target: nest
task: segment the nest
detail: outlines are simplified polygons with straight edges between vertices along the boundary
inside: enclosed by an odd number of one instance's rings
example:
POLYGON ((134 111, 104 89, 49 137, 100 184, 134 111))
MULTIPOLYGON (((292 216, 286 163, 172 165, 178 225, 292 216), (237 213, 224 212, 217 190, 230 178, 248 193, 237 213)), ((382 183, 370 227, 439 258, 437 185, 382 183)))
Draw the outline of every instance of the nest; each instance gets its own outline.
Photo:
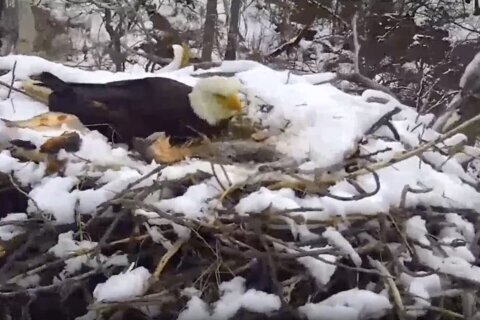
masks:
MULTIPOLYGON (((12 139, 2 154, 0 236, 0 313, 4 318, 61 319, 330 319, 333 315, 343 319, 434 318, 467 318, 477 313, 476 291, 480 283, 478 235, 474 227, 480 224, 474 201, 478 195, 478 183, 466 170, 480 153, 479 149, 463 145, 465 138, 457 134, 480 118, 476 117, 443 134, 431 132, 424 140, 417 125, 404 129, 402 121, 414 123, 420 117, 405 107, 396 107, 378 117, 339 162, 327 167, 309 166, 281 153, 270 144, 250 140, 213 142, 207 150, 198 149, 193 158, 173 165, 145 164, 128 151, 110 146, 90 132, 62 132, 46 140, 12 139), (396 185, 392 173, 403 173, 416 184, 396 185), (87 153, 89 148, 106 148, 112 155, 108 161, 96 157, 102 150, 87 153), (458 198, 450 199, 445 194, 453 190, 458 198), (78 156, 78 150, 91 157, 78 156)), ((383 96, 365 101, 378 107, 392 101, 383 96)), ((7 128, 15 128, 14 122, 7 122, 7 128)))
MULTIPOLYGON (((305 213, 323 211, 323 208, 306 207, 278 211, 271 205, 256 214, 239 214, 235 209, 241 199, 263 188, 270 190, 291 188, 297 197, 319 196, 341 198, 327 192, 330 182, 314 183, 295 176, 295 170, 278 167, 277 161, 263 165, 257 178, 237 184, 230 181, 223 166, 212 162, 210 171, 198 170, 177 179, 157 180, 166 167, 160 166, 133 182, 113 198, 103 203, 88 215, 80 215, 75 224, 56 226, 40 211, 27 220, 2 221, 0 227, 10 226, 22 230, 13 240, 2 243, 1 286, 2 313, 21 318, 20 314, 29 313, 34 318, 72 318, 80 316, 87 310, 106 319, 177 319, 193 297, 201 299, 214 315, 215 305, 225 295, 220 284, 235 279, 241 282, 242 292, 262 292, 275 302, 262 313, 245 303, 236 310, 232 319, 303 319, 302 307, 321 302, 336 294, 355 288, 379 293, 386 289, 385 297, 391 302, 384 314, 407 314, 415 310, 419 299, 408 285, 411 281, 401 281, 406 276, 423 278, 439 273, 418 257, 417 250, 442 250, 466 245, 465 241, 456 243, 439 243, 440 232, 448 225, 456 226, 441 213, 450 209, 438 207, 404 208, 405 198, 410 193, 429 192, 406 187, 399 207, 372 215, 352 214, 319 220, 307 219, 305 213), (107 264, 108 258, 121 256, 152 272, 141 295, 117 301, 95 301, 92 296, 95 286, 114 274, 126 271, 127 265, 107 264), (208 209, 209 214, 201 219, 192 218, 180 211, 164 210, 151 204, 153 199, 174 199, 190 188, 213 178, 223 190, 208 209), (406 234, 413 216, 420 217, 420 221, 427 221, 428 240, 413 239, 406 234), (59 257, 50 250, 59 241, 59 235, 67 235, 76 249, 59 257), (57 275, 74 259, 81 259, 81 268, 62 278, 57 275), (142 182, 153 177, 150 184, 142 186, 142 182), (302 236, 301 229, 308 230, 308 236, 302 236), (87 241, 88 246, 82 248, 81 241, 87 241)), ((468 288, 473 289, 478 284, 470 278, 441 273, 455 288, 465 288, 448 297, 434 298, 424 311, 426 316, 433 314, 461 315, 462 293, 468 288)), ((11 201, 25 203, 29 192, 20 188, 11 175, 3 175, 4 186, 10 190, 11 201)), ((335 172, 329 172, 330 177, 340 172, 355 175, 350 164, 365 161, 365 155, 354 154, 335 172)), ((464 210, 461 215, 474 226, 478 223, 478 212, 464 210)), ((94 179, 86 179, 80 183, 84 189, 96 189, 102 185, 94 179)), ((343 201, 356 201, 374 195, 376 191, 368 192, 359 188, 357 197, 343 201)))

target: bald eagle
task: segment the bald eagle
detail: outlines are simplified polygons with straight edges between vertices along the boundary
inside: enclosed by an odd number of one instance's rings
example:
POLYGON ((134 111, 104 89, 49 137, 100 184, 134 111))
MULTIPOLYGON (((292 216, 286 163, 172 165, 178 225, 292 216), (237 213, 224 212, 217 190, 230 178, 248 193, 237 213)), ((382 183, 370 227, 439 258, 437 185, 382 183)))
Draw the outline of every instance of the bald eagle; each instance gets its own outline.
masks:
POLYGON ((156 132, 164 132, 173 143, 181 143, 203 135, 211 137, 221 133, 230 119, 242 111, 242 104, 238 95, 241 88, 241 84, 238 79, 217 76, 201 79, 192 87, 176 80, 163 77, 150 77, 138 79, 116 81, 102 84, 94 83, 78 83, 66 82, 51 73, 44 72, 39 75, 39 82, 24 82, 24 89, 29 93, 39 98, 48 104, 50 111, 66 113, 76 115, 84 125, 91 126, 115 142, 122 142, 131 145, 133 138, 142 137, 147 137, 156 132), (110 136, 113 130, 115 137, 110 136))

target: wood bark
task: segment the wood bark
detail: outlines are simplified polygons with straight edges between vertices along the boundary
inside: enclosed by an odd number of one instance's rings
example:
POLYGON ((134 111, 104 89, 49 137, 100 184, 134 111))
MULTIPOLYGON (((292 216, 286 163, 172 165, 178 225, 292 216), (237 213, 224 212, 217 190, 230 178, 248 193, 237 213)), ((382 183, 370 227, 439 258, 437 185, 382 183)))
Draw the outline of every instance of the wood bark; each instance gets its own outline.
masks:
POLYGON ((14 52, 16 47, 19 32, 18 15, 18 0, 0 0, 2 3, 0 15, 0 36, 2 41, 1 46, 1 51, 0 55, 7 55, 14 52))
POLYGON ((217 16, 217 0, 208 0, 206 6, 206 17, 204 27, 203 37, 203 41, 202 60, 205 61, 211 61, 211 56, 212 56, 214 40, 216 32, 215 28, 216 24, 217 16))
POLYGON ((236 60, 236 54, 238 46, 239 21, 240 10, 242 2, 241 0, 232 0, 230 8, 230 22, 228 35, 227 48, 225 55, 225 60, 236 60))
POLYGON ((125 66, 126 56, 124 52, 122 52, 121 39, 122 35, 124 35, 124 31, 122 27, 125 17, 122 15, 120 15, 120 20, 117 26, 114 28, 112 24, 112 13, 109 9, 105 9, 105 19, 104 17, 105 24, 105 28, 109 35, 110 35, 111 41, 107 50, 110 57, 115 66, 116 72, 121 72, 125 70, 125 66))

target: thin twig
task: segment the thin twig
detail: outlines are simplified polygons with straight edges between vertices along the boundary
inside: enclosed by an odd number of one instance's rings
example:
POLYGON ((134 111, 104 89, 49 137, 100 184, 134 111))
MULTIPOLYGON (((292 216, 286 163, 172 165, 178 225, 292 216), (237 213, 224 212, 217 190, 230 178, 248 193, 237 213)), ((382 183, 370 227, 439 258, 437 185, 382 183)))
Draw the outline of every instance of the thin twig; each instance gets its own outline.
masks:
POLYGON ((101 272, 100 270, 92 270, 87 272, 80 275, 65 279, 65 280, 57 282, 53 284, 44 286, 40 286, 32 288, 24 289, 16 291, 8 292, 0 292, 0 297, 4 298, 8 298, 15 297, 21 295, 35 295, 41 293, 47 292, 54 291, 61 287, 68 285, 72 285, 74 283, 82 281, 92 276, 101 272))
POLYGON ((9 179, 11 184, 15 187, 15 189, 31 201, 36 208, 39 214, 44 214, 44 212, 40 207, 36 201, 35 199, 34 199, 19 186, 16 182, 12 174, 8 174, 9 179))
POLYGON ((338 200, 343 201, 356 201, 369 197, 373 196, 379 192, 381 186, 380 181, 379 175, 374 171, 369 171, 372 173, 376 185, 374 190, 370 192, 362 193, 354 196, 348 197, 340 196, 331 194, 329 192, 324 195, 328 197, 338 200))
POLYGON ((341 16, 338 15, 318 0, 306 0, 310 3, 315 5, 320 8, 326 12, 341 23, 344 27, 348 27, 348 22, 344 20, 341 16))
POLYGON ((400 320, 405 320, 405 308, 401 296, 400 292, 397 286, 393 280, 391 275, 387 268, 379 261, 368 257, 370 264, 374 267, 380 272, 385 275, 384 280, 389 288, 389 290, 395 304, 396 309, 396 314, 400 320))
POLYGON ((357 12, 353 15, 352 22, 353 35, 354 45, 354 67, 355 73, 360 74, 360 70, 359 65, 360 64, 359 59, 360 43, 358 37, 357 22, 358 18, 358 14, 357 12))
MULTIPOLYGON (((99 246, 98 245, 88 250, 84 250, 82 249, 71 253, 66 256, 50 262, 41 265, 19 274, 9 279, 6 283, 11 284, 15 283, 24 277, 30 276, 41 272, 50 268, 55 267, 63 263, 67 260, 72 258, 90 254, 97 250, 99 246)), ((136 237, 131 237, 118 240, 112 242, 99 247, 102 249, 112 247, 117 245, 127 243, 133 241, 142 241, 150 237, 149 233, 136 237)))
POLYGON ((12 71, 12 78, 9 89, 8 93, 7 98, 10 98, 14 82, 15 82, 15 73, 16 69, 17 61, 15 60, 12 71))
POLYGON ((439 143, 451 137, 474 124, 480 120, 480 113, 474 117, 464 122, 456 127, 445 133, 440 135, 436 138, 427 143, 421 145, 414 149, 410 151, 405 152, 389 160, 381 162, 376 163, 372 165, 367 168, 363 168, 349 174, 348 173, 348 177, 354 177, 365 174, 373 170, 377 170, 388 167, 412 157, 417 156, 439 143))
MULTIPOLYGON (((378 120, 366 131, 366 135, 372 134, 378 130, 378 129, 384 125, 387 125, 388 122, 392 120, 392 117, 402 111, 399 107, 395 107, 394 109, 390 111, 385 114, 378 120)), ((400 136, 396 130, 393 132, 395 140, 400 140, 400 136)))
POLYGON ((178 239, 174 244, 163 256, 160 260, 153 274, 154 277, 157 281, 159 278, 161 273, 167 264, 170 259, 174 256, 185 242, 185 240, 183 239, 178 239))
POLYGON ((36 101, 43 102, 40 100, 36 97, 30 94, 25 91, 14 87, 7 83, 3 81, 0 81, 0 85, 5 87, 9 89, 10 90, 17 92, 29 97, 30 98, 36 101))
POLYGON ((404 209, 406 205, 406 199, 407 193, 411 193, 418 194, 427 193, 433 191, 433 188, 415 189, 414 189, 409 185, 405 185, 405 186, 402 190, 401 194, 401 198, 399 206, 400 209, 404 209))

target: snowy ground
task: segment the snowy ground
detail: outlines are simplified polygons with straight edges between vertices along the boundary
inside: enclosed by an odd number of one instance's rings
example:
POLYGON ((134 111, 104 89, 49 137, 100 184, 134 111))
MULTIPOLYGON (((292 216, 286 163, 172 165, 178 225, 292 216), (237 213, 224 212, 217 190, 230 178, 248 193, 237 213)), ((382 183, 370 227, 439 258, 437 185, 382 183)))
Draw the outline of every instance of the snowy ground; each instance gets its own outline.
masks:
MULTIPOLYGON (((432 119, 430 115, 420 116, 411 108, 380 92, 367 90, 360 96, 347 95, 330 84, 314 85, 320 81, 331 78, 331 74, 296 76, 285 70, 276 71, 252 61, 225 62, 221 67, 196 72, 190 67, 172 72, 158 74, 94 72, 78 70, 29 56, 9 56, 0 58, 0 69, 11 69, 16 60, 15 80, 22 80, 42 71, 49 71, 69 82, 106 82, 114 80, 152 76, 170 77, 191 85, 197 81, 196 75, 203 72, 233 72, 243 82, 248 117, 279 133, 264 142, 272 145, 288 159, 294 159, 300 178, 317 183, 334 179, 335 183, 323 194, 311 193, 301 197, 288 187, 273 191, 263 186, 240 199, 234 208, 239 215, 256 215, 269 208, 275 212, 286 211, 281 217, 291 227, 291 233, 303 242, 324 238, 330 244, 324 247, 304 246, 304 250, 335 247, 356 266, 375 267, 359 255, 343 234, 349 227, 349 215, 372 215, 389 212, 393 208, 442 208, 446 223, 433 244, 422 215, 413 215, 405 224, 405 233, 413 245, 416 258, 427 269, 440 271, 427 277, 415 277, 403 272, 398 280, 415 298, 410 313, 419 315, 430 306, 430 298, 449 288, 450 282, 441 280, 440 275, 450 275, 478 285, 480 281, 480 269, 471 250, 475 237, 474 225, 460 214, 466 210, 475 211, 480 205, 480 194, 475 188, 478 182, 476 176, 464 170, 461 164, 478 155, 480 151, 474 148, 454 148, 466 139, 460 133, 440 143, 433 149, 399 162, 394 161, 402 153, 438 137, 438 133, 425 127, 432 119), (370 173, 353 175, 341 170, 343 161, 356 152, 360 156, 371 155, 371 161, 393 163, 377 170, 378 178, 370 173), (395 131, 383 126, 371 133, 365 134, 379 119, 396 107, 401 109, 391 120, 395 131), (337 224, 319 233, 309 230, 310 223, 329 221, 340 216, 337 224), (378 187, 378 191, 370 196, 358 197, 360 188, 370 193, 378 187), (386 103, 371 102, 373 97, 385 99, 386 103), (456 240, 463 240, 462 246, 449 245, 456 240), (349 182, 356 175, 356 185, 349 182)), ((134 159, 128 150, 110 145, 105 138, 94 131, 81 131, 83 142, 80 150, 74 154, 61 153, 60 157, 68 160, 64 176, 46 175, 44 163, 22 163, 5 150, 0 153, 0 171, 14 176, 21 185, 30 187, 28 212, 7 215, 0 222, 27 219, 40 211, 48 214, 59 224, 75 223, 77 214, 92 215, 100 205, 113 198, 127 187, 141 188, 159 181, 178 179, 197 170, 213 173, 211 163, 193 158, 166 168, 133 186, 129 185, 158 167, 155 163, 145 163, 134 159), (101 186, 96 189, 79 189, 79 184, 87 177, 96 177, 101 186)), ((156 194, 148 197, 145 203, 168 213, 182 213, 188 219, 210 221, 221 207, 222 188, 269 176, 283 176, 282 172, 260 172, 258 163, 234 163, 225 167, 225 173, 191 186, 180 196, 162 199, 156 194)), ((240 309, 268 314, 280 309, 281 303, 277 295, 246 288, 242 276, 219 285, 220 299, 209 306, 193 288, 185 294, 191 298, 178 319, 229 319, 240 309)), ((387 289, 379 290, 374 285, 340 292, 318 303, 308 303, 298 308, 298 312, 309 319, 359 319, 378 318, 392 310, 394 303, 387 289)), ((113 275, 104 284, 98 284, 93 294, 97 302, 127 300, 144 294, 153 271, 137 266, 124 255, 119 254, 99 259, 83 256, 68 259, 58 281, 77 274, 82 264, 92 269, 113 266, 131 266, 124 273, 113 275)), ((8 88, 1 88, 0 118, 8 120, 23 120, 47 111, 47 107, 13 91, 8 99, 8 88)), ((61 134, 66 128, 45 131, 9 128, 0 123, 0 141, 4 144, 13 139, 31 140, 37 147, 53 135, 61 134)), ((343 270, 335 264, 329 264, 310 256, 298 258, 319 287, 327 285, 334 273, 343 270)), ((70 253, 95 247, 96 242, 76 239, 71 232, 59 235, 58 244, 50 250, 56 257, 67 257, 70 253)), ((150 233, 158 235, 159 215, 147 209, 137 209, 134 214, 148 216, 150 233)), ((22 226, 4 225, 0 227, 0 239, 6 241, 23 232, 22 226)), ((159 222, 172 224, 179 238, 187 241, 191 234, 189 229, 170 222, 159 222)), ((11 281, 24 286, 36 286, 38 278, 16 277, 11 281)), ((5 84, 12 82, 12 72, 0 77, 5 84)), ((321 258, 334 262, 339 258, 334 255, 322 254, 321 258)), ((408 252, 401 259, 402 263, 414 259, 408 252)), ((288 252, 288 247, 278 245, 278 252, 288 252)), ((83 319, 93 318, 95 312, 91 311, 83 319)), ((361 164, 371 165, 366 156, 361 164)), ((162 243, 167 249, 173 245, 162 243)))

